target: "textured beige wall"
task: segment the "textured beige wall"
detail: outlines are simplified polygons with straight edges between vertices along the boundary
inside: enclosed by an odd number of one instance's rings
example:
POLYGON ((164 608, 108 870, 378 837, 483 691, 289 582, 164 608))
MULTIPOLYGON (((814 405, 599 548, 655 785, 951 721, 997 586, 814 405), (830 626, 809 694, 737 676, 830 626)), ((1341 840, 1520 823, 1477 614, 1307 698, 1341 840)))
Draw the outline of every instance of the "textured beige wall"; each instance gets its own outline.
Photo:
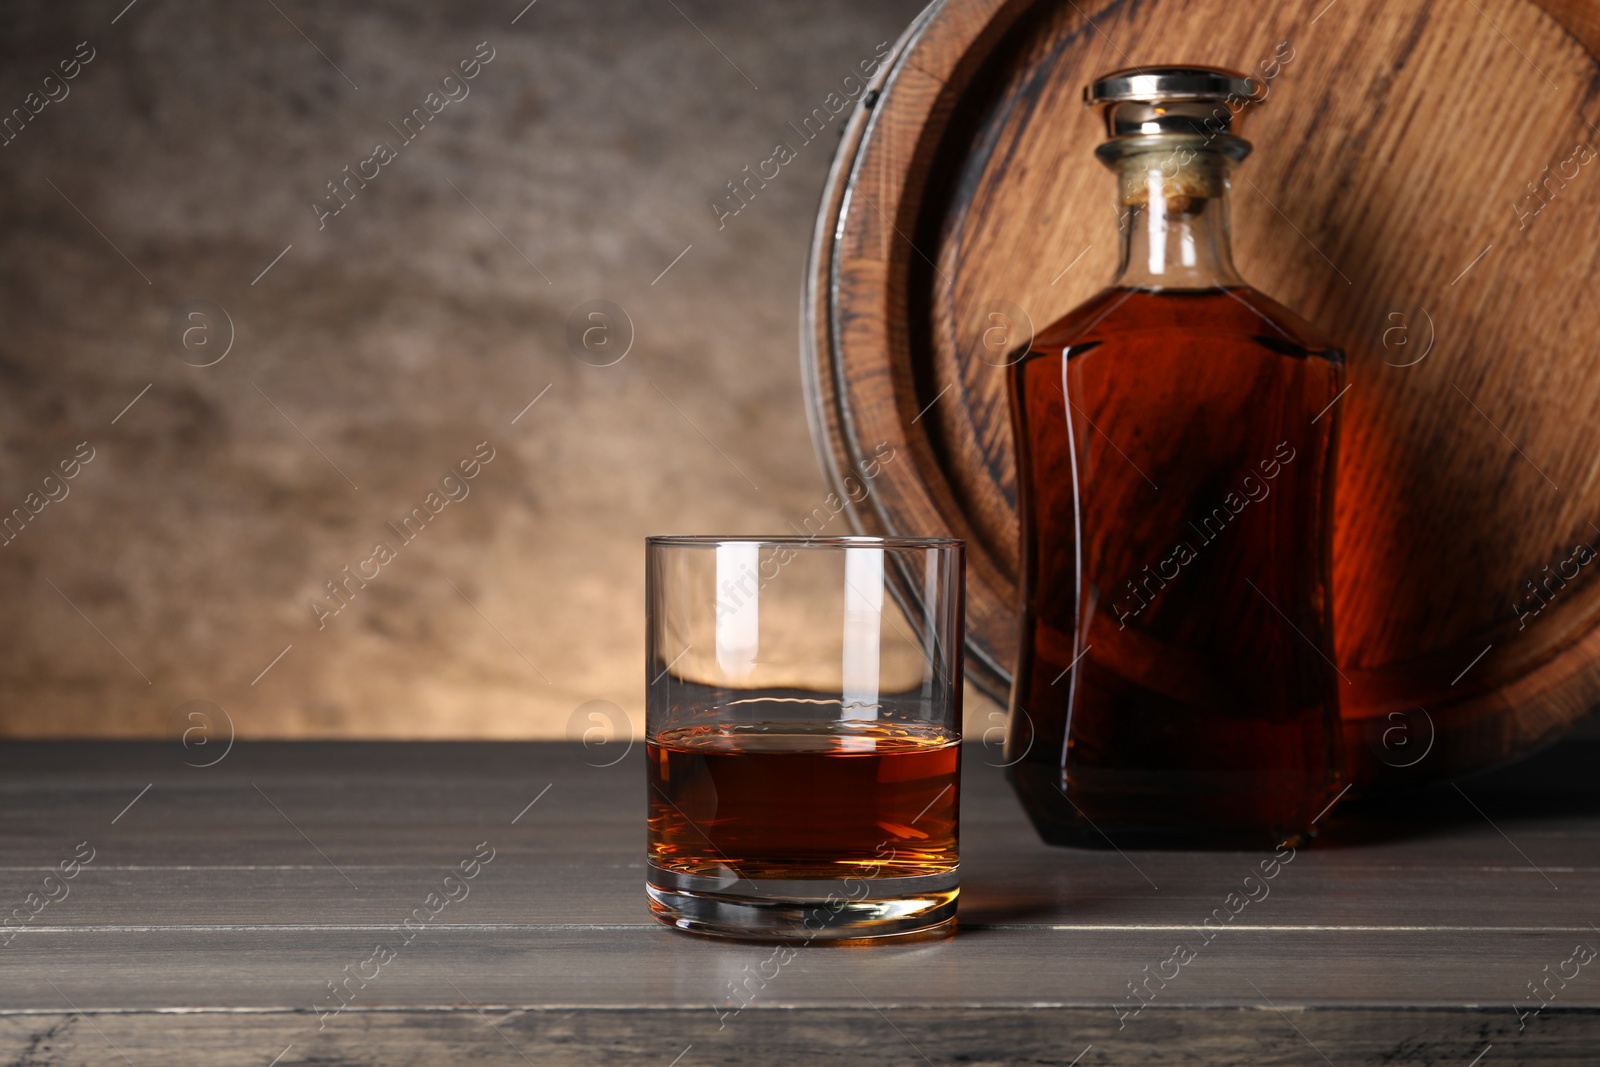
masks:
POLYGON ((916 14, 916 0, 727 3, 541 0, 512 22, 522 4, 227 5, 144 0, 115 17, 122 4, 8 6, 0 108, 40 109, 0 151, 0 352, 1 508, 40 507, 0 550, 0 732, 14 736, 170 734, 192 700, 224 708, 239 736, 558 737, 591 725, 592 700, 642 714, 642 537, 651 532, 775 532, 810 512, 824 494, 808 439, 799 380, 795 321, 806 239, 836 135, 812 142, 722 228, 708 202, 780 140, 916 14), (626 308, 635 337, 625 360, 604 368, 575 358, 565 337, 570 313, 598 298, 626 308), (491 458, 410 544, 386 531, 476 450, 491 458), (380 539, 395 554, 336 616, 312 610, 329 580, 371 558, 380 539), (348 166, 372 177, 335 216, 325 185, 348 166), (408 145, 393 127, 436 91, 438 113, 408 145), (68 482, 43 479, 80 447, 92 456, 68 482), (491 57, 464 88, 444 76, 476 53, 491 57), (76 54, 90 57, 69 81, 43 79, 76 54), (190 320, 199 300, 224 310, 190 320), (383 141, 394 158, 367 163, 383 141))

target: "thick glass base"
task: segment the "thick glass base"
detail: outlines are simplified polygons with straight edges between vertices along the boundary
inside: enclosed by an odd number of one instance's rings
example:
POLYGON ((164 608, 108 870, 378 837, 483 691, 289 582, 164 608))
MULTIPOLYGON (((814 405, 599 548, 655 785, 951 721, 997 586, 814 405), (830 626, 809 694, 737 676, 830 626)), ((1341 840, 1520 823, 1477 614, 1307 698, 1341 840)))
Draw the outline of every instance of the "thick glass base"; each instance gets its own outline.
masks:
POLYGON ((898 878, 790 879, 723 879, 677 872, 650 864, 646 889, 653 914, 659 921, 685 931, 730 938, 777 941, 847 941, 941 937, 953 931, 959 892, 957 871, 898 878))

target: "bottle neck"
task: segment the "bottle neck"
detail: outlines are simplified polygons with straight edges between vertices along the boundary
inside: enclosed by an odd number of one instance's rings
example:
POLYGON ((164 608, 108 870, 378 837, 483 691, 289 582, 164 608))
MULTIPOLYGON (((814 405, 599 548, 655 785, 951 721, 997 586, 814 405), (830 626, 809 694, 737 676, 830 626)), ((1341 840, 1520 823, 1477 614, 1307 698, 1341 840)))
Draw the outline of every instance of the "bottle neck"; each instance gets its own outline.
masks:
POLYGON ((1233 161, 1216 149, 1159 144, 1161 139, 1151 138, 1149 143, 1129 152, 1101 152, 1101 157, 1116 171, 1121 215, 1119 268, 1113 284, 1119 287, 1174 289, 1203 289, 1244 284, 1231 259, 1229 177, 1233 161))

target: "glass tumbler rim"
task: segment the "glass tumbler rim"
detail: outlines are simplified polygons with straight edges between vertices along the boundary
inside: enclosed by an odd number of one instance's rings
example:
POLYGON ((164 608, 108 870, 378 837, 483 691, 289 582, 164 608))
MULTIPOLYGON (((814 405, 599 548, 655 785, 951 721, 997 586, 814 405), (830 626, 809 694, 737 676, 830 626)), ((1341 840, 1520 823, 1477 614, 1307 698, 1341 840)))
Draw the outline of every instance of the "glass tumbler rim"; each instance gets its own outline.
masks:
POLYGON ((772 535, 650 535, 644 538, 648 547, 711 547, 726 543, 770 545, 777 547, 833 547, 838 548, 861 547, 875 547, 894 550, 943 549, 966 546, 965 538, 937 536, 908 536, 842 535, 817 536, 788 534, 772 535))

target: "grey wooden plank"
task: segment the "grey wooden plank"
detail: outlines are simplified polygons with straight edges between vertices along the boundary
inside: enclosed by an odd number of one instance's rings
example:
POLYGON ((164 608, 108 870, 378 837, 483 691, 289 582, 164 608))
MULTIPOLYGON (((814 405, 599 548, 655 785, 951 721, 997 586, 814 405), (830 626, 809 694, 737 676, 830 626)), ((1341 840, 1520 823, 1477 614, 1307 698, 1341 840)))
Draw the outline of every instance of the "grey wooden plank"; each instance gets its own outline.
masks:
POLYGON ((745 1012, 723 1022, 702 1011, 647 1009, 627 1013, 589 1010, 475 1011, 464 1004, 455 1009, 426 1012, 373 1012, 317 1030, 314 1019, 287 1013, 202 1013, 162 1016, 51 1013, 0 1017, 0 1052, 13 1064, 80 1064, 95 1067, 160 1064, 176 1067, 264 1067, 277 1056, 275 1067, 380 1065, 384 1067, 433 1067, 445 1063, 694 1067, 764 1063, 835 1065, 955 1063, 976 1067, 1027 1064, 1082 1067, 1248 1063, 1268 1067, 1415 1065, 1593 1067, 1600 1017, 1588 1012, 1552 1014, 1519 1034, 1514 1024, 1487 1024, 1467 1012, 1363 1008, 1315 1010, 1284 1015, 1265 1008, 1218 1013, 1154 1008, 1140 1024, 1120 1030, 1100 1012, 1068 1008, 957 1009, 899 1008, 878 1012, 819 1009, 745 1012))
POLYGON ((963 800, 963 928, 948 942, 868 949, 802 948, 736 1017, 737 984, 771 966, 773 947, 694 939, 651 923, 642 902, 643 784, 637 749, 609 768, 577 745, 242 745, 214 769, 185 768, 168 745, 13 745, 0 750, 0 893, 22 895, 80 839, 93 842, 97 860, 73 881, 71 894, 0 951, 0 1049, 18 1062, 98 1062, 98 1028, 148 1062, 264 1063, 294 1041, 283 1063, 524 1061, 466 1000, 482 1008, 540 1062, 666 1062, 693 1042, 696 1062, 920 1060, 880 1012, 901 1020, 944 1061, 1068 1063, 1092 1043, 1082 1062, 1321 1062, 1293 1023, 1344 1062, 1465 1062, 1496 1041, 1493 1062, 1573 1062, 1595 1043, 1600 979, 1588 968, 1519 1031, 1516 1005, 1534 1007, 1525 986, 1569 958, 1575 941, 1600 944, 1600 822, 1593 742, 1576 742, 1463 788, 1351 806, 1329 817, 1324 838, 1304 851, 1136 1016, 1128 986, 1159 967, 1260 860, 1256 854, 1056 850, 1039 844, 984 750, 969 750, 963 800), (497 851, 466 900, 448 910, 323 1030, 313 1009, 329 981, 363 962, 440 875, 486 839, 497 851), (51 1028, 72 1050, 52 1061, 36 1050, 51 1028))
MULTIPOLYGON (((1207 943, 1188 930, 984 928, 937 943, 859 949, 714 941, 658 927, 430 928, 407 943, 392 928, 308 927, 284 929, 245 927, 28 933, 6 948, 4 1009, 54 1010, 63 1004, 53 982, 83 1010, 308 1009, 317 1002, 336 1008, 326 983, 363 972, 374 980, 351 984, 349 1001, 363 1008, 420 1009, 452 1003, 449 981, 470 982, 483 1001, 510 1008, 735 1007, 743 1000, 738 983, 749 981, 761 1008, 864 1008, 851 983, 882 1004, 902 1006, 1068 1006, 1133 1011, 1142 1003, 1183 1008, 1249 1008, 1270 1000, 1286 1008, 1345 1006, 1468 1007, 1492 1018, 1538 1008, 1525 987, 1567 959, 1578 937, 1570 933, 1481 933, 1234 929, 1207 943), (1161 971, 1179 943, 1195 952, 1189 964, 1164 968, 1171 980, 1151 983, 1136 998, 1128 986, 1161 971), (380 942, 395 950, 395 960, 381 967, 363 966, 380 942)), ((1600 978, 1592 964, 1563 988, 1551 985, 1555 1007, 1600 1009, 1600 978)))
MULTIPOLYGON (((137 814, 94 839, 113 850, 101 864, 207 866, 296 865, 313 856, 299 826, 343 866, 424 866, 449 862, 450 847, 459 848, 465 833, 487 831, 482 797, 503 784, 476 771, 476 755, 453 771, 456 781, 432 765, 436 785, 412 781, 386 757, 405 746, 374 746, 385 758, 352 767, 347 757, 330 767, 308 768, 297 749, 293 763, 281 760, 238 777, 264 778, 280 798, 283 815, 245 782, 162 784, 138 801, 137 814)), ((1344 865, 1401 873, 1411 868, 1444 865, 1465 872, 1539 874, 1594 870, 1596 819, 1542 816, 1537 821, 1500 811, 1490 795, 1478 798, 1523 845, 1514 845, 1461 801, 1454 821, 1438 817, 1421 829, 1389 818, 1382 837, 1350 847, 1353 820, 1334 815, 1327 839, 1302 855, 1301 864, 1321 869, 1344 865)), ((546 778, 553 792, 509 840, 509 854, 539 852, 542 862, 608 866, 635 860, 642 850, 642 778, 631 761, 602 771, 534 746, 535 779, 546 778)), ((1040 845, 1020 817, 997 775, 970 758, 964 808, 967 884, 970 891, 982 888, 984 877, 999 873, 1014 881, 1019 872, 1002 866, 1028 867, 1029 878, 1103 885, 1121 894, 1124 877, 1149 864, 1169 864, 1175 854, 1155 854, 1134 864, 1114 852, 1053 850, 1040 845)), ((16 786, 30 777, 7 776, 13 794, 7 801, 6 867, 47 866, 71 843, 69 831, 106 823, 102 814, 139 792, 139 778, 154 777, 149 767, 133 767, 124 787, 93 778, 94 789, 28 792, 16 786), (102 818, 86 818, 79 805, 98 807, 102 818)), ((1178 857, 1186 877, 1220 879, 1250 865, 1226 854, 1199 854, 1178 857)), ((505 810, 517 807, 535 784, 506 788, 505 810)))
MULTIPOLYGON (((308 853, 296 825, 316 840, 337 844, 342 862, 379 865, 416 862, 417 847, 503 826, 548 785, 528 830, 561 830, 560 841, 539 840, 538 845, 580 853, 621 850, 629 840, 642 849, 644 798, 638 748, 613 767, 590 767, 583 760, 595 757, 576 745, 240 745, 223 765, 202 771, 180 766, 167 746, 85 747, 85 752, 62 759, 59 746, 16 744, 0 753, 0 800, 6 813, 4 866, 48 865, 79 833, 113 841, 134 840, 145 863, 296 863, 308 853), (124 816, 121 810, 148 785, 148 790, 124 816), (216 833, 218 819, 226 819, 227 833, 216 833)), ((1593 843, 1600 838, 1600 792, 1590 783, 1551 776, 1546 761, 1544 778, 1468 784, 1473 800, 1444 789, 1384 805, 1347 806, 1325 821, 1325 834, 1312 851, 1324 865, 1555 868, 1598 865, 1593 843)), ((964 847, 971 858, 993 844, 1006 853, 1023 852, 1065 869, 1123 862, 1106 852, 1049 849, 1037 843, 995 768, 983 764, 982 749, 968 753, 963 801, 964 847)), ((1590 743, 1559 763, 1571 779, 1600 762, 1600 745, 1590 743)), ((1194 854, 1185 862, 1222 863, 1211 854, 1194 854)))
MULTIPOLYGON (((1213 917, 1213 925, 1278 928, 1315 927, 1456 931, 1559 930, 1600 940, 1582 911, 1556 906, 1572 901, 1600 901, 1600 870, 1556 872, 1557 891, 1531 871, 1442 871, 1438 868, 1317 866, 1317 853, 1302 853, 1272 881, 1250 883, 1266 895, 1234 914, 1226 905, 1229 892, 1246 893, 1245 876, 1259 874, 1252 856, 1184 867, 1158 855, 1138 862, 1161 888, 1155 891, 1123 862, 1041 871, 1036 863, 1010 856, 968 858, 960 913, 963 927, 1193 928, 1219 908, 1231 918, 1213 917), (1545 896, 1551 906, 1530 907, 1531 899, 1545 896)), ((386 867, 340 864, 353 886, 313 854, 311 865, 201 868, 93 865, 68 885, 68 897, 42 911, 31 926, 66 931, 90 928, 381 924, 394 921, 438 887, 446 863, 386 867)), ((536 847, 525 851, 502 849, 459 907, 449 907, 436 921, 443 926, 651 925, 644 893, 644 862, 552 856, 536 847)), ((39 869, 0 871, 0 901, 19 901, 39 883, 39 869)))
MULTIPOLYGON (((98 850, 74 897, 40 921, 101 926, 178 922, 268 924, 316 912, 328 923, 369 922, 481 840, 492 841, 502 870, 517 870, 525 891, 491 900, 489 922, 632 923, 642 921, 643 788, 637 750, 613 767, 588 766, 594 755, 575 745, 241 745, 223 765, 203 771, 181 766, 168 746, 19 746, 0 756, 5 810, 0 892, 18 898, 81 838, 98 850)), ((1479 783, 1469 785, 1484 815, 1451 791, 1330 816, 1325 839, 1299 852, 1263 902, 1242 912, 1239 924, 1581 929, 1586 920, 1569 902, 1595 899, 1600 860, 1600 815, 1584 814, 1594 799, 1547 769, 1524 777, 1540 790, 1479 783)), ((1038 842, 994 768, 969 754, 963 800, 964 920, 971 924, 1197 924, 1255 870, 1259 857, 1246 854, 1055 850, 1038 842)))

